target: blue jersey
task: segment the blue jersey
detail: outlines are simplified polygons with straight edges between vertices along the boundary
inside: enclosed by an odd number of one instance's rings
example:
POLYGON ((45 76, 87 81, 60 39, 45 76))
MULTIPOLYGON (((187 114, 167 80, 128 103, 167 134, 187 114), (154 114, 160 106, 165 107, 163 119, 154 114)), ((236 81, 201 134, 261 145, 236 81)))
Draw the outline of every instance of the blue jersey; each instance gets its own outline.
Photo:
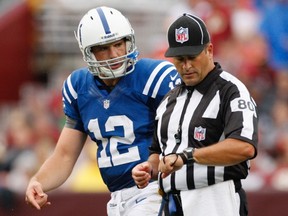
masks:
POLYGON ((175 84, 180 83, 180 78, 173 64, 167 61, 147 59, 140 59, 137 63, 133 72, 121 78, 115 87, 111 92, 107 91, 101 80, 90 73, 87 68, 82 68, 75 71, 70 75, 64 83, 62 92, 63 96, 64 110, 65 114, 71 118, 76 120, 78 124, 77 128, 90 136, 92 140, 96 142, 98 146, 97 151, 98 164, 103 180, 111 192, 136 185, 131 175, 132 168, 137 164, 147 160, 149 155, 148 148, 151 144, 153 135, 156 110, 162 99, 169 90, 174 88, 175 84))

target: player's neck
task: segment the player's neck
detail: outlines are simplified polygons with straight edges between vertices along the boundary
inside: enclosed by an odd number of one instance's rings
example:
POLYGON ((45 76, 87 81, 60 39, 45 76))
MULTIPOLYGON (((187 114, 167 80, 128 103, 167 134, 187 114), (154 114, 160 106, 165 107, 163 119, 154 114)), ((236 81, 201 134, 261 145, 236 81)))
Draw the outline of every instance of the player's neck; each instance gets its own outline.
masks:
POLYGON ((117 78, 113 79, 103 79, 103 81, 108 87, 112 88, 117 84, 120 79, 121 78, 117 78))

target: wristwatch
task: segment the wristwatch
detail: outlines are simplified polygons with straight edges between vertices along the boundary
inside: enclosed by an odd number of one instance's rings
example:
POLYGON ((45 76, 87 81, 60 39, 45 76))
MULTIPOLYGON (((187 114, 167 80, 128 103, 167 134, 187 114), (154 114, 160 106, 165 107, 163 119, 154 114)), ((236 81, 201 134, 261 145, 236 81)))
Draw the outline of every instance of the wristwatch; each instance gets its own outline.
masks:
POLYGON ((190 147, 186 148, 182 151, 184 152, 179 154, 179 155, 182 159, 185 165, 186 164, 191 164, 195 162, 195 160, 193 156, 195 149, 196 148, 190 147))

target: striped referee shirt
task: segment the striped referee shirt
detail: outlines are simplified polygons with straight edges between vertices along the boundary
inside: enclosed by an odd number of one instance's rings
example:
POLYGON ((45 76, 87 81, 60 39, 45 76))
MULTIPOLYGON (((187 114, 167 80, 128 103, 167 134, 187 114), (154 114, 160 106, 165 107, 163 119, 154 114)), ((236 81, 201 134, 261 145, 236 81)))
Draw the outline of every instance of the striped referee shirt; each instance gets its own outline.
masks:
MULTIPOLYGON (((235 77, 222 69, 219 63, 215 63, 215 68, 206 77, 201 83, 193 87, 188 87, 183 84, 178 86, 169 92, 158 107, 156 116, 157 126, 155 131, 153 143, 150 149, 150 154, 157 153, 163 156, 172 153, 179 153, 188 147, 200 148, 214 144, 220 141, 224 138, 232 138, 242 140, 252 144, 256 150, 258 139, 257 112, 255 103, 244 84, 235 77)), ((189 165, 185 165, 180 169, 159 182, 161 188, 166 192, 177 190, 185 190, 201 188, 231 179, 238 180, 246 178, 249 171, 249 160, 233 166, 208 166, 195 163, 189 165)))

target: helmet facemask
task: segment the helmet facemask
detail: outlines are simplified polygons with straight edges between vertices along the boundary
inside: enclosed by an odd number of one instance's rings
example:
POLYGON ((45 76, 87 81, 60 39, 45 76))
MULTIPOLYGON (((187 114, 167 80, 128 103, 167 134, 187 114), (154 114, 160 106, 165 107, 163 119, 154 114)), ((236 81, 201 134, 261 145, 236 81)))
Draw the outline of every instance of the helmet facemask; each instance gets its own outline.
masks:
POLYGON ((135 46, 133 48, 132 44, 136 44, 130 41, 134 39, 134 38, 135 37, 131 38, 126 37, 125 39, 126 47, 126 54, 122 56, 115 58, 101 61, 96 59, 96 58, 92 51, 92 47, 87 48, 85 51, 86 52, 85 56, 84 61, 87 62, 89 71, 94 75, 95 75, 102 79, 111 79, 119 77, 124 76, 130 73, 134 70, 135 64, 137 62, 138 52, 135 46), (122 63, 122 66, 116 69, 112 69, 113 64, 114 65, 121 63, 122 63))

